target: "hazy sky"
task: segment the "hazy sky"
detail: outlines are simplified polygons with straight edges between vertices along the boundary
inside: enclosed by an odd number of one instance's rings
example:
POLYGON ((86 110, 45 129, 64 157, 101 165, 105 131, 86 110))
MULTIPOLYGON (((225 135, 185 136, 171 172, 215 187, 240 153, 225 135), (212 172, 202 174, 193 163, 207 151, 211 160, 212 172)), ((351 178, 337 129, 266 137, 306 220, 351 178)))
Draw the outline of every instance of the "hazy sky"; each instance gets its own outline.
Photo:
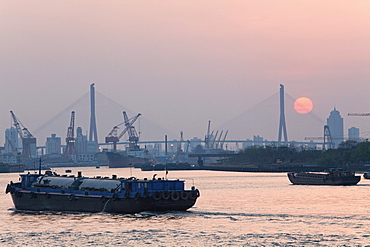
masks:
MULTIPOLYGON (((171 0, 115 1, 16 1, 0 0, 0 145, 4 143, 4 130, 11 125, 10 110, 14 111, 17 116, 32 132, 86 93, 91 83, 95 82, 97 91, 135 112, 141 112, 146 118, 175 133, 182 131, 187 138, 195 136, 203 137, 206 131, 208 120, 212 120, 212 126, 226 128, 225 124, 243 114, 279 91, 279 83, 284 84, 287 93, 294 98, 305 96, 314 102, 313 114, 325 121, 334 105, 345 119, 345 128, 355 126, 370 135, 370 117, 356 118, 346 117, 349 112, 370 112, 370 1, 349 1, 243 0, 196 0, 175 1, 171 0)), ((265 137, 277 139, 278 121, 278 100, 273 100, 273 115, 268 111, 256 112, 274 127, 263 127, 256 133, 265 137)), ((238 123, 238 129, 229 129, 230 137, 241 139, 253 138, 243 127, 243 123, 238 123)), ((288 133, 309 131, 296 121, 300 116, 288 118, 288 133)), ((117 120, 104 119, 98 135, 102 138, 117 120)), ((306 136, 322 136, 322 127, 306 136)), ((62 133, 66 133, 69 121, 68 116, 62 133)), ((286 104, 287 111, 293 108, 293 103, 286 104)))

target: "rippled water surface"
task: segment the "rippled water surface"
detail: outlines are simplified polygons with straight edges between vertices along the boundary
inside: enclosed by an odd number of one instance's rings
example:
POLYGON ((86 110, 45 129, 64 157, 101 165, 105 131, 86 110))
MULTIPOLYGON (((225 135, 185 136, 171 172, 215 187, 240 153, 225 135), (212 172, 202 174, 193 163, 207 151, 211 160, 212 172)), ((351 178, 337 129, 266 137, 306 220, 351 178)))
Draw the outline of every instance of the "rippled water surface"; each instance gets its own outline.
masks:
MULTIPOLYGON (((369 205, 370 181, 362 179, 357 186, 305 186, 291 185, 285 173, 247 173, 204 171, 170 171, 168 177, 186 179, 188 189, 194 184, 200 190, 201 195, 194 207, 186 212, 173 212, 159 213, 143 212, 135 215, 50 212, 16 212, 9 194, 4 193, 6 185, 10 180, 18 181, 18 174, 0 174, 0 236, 0 246, 140 246, 144 245, 163 246, 370 246, 370 209, 369 205)), ((84 176, 109 176, 116 174, 121 177, 135 176, 139 178, 151 177, 155 172, 143 172, 137 169, 131 170, 127 168, 111 169, 103 167, 99 169, 91 168, 72 168, 73 174, 82 171, 84 176)), ((57 173, 63 173, 65 168, 56 168, 57 173)), ((156 172, 158 176, 163 177, 165 172, 156 172)))

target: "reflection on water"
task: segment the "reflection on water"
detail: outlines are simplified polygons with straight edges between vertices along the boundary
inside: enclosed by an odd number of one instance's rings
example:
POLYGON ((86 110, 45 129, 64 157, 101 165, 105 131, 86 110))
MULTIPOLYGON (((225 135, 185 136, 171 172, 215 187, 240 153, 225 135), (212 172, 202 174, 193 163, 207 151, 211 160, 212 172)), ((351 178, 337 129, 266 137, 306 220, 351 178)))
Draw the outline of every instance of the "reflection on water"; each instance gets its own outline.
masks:
MULTIPOLYGON (((290 184, 285 174, 216 172, 208 171, 174 171, 169 173, 169 178, 181 178, 189 181, 188 187, 193 186, 192 178, 196 187, 200 189, 201 195, 195 206, 186 212, 167 212, 163 213, 143 212, 139 214, 122 214, 63 212, 41 212, 15 211, 9 195, 0 194, 0 246, 112 246, 116 245, 133 246, 150 244, 156 246, 222 246, 226 245, 239 246, 336 246, 340 245, 353 246, 366 246, 370 241, 370 229, 368 225, 370 218, 367 196, 370 184, 370 180, 363 180, 356 186, 298 186, 290 184)), ((115 174, 124 177, 131 173, 139 178, 151 177, 153 173, 126 169, 110 169, 102 167, 99 171, 94 168, 74 168, 73 172, 80 170, 87 176, 103 175, 108 176, 115 174)), ((0 185, 3 189, 10 180, 17 181, 17 174, 0 174, 0 185)))

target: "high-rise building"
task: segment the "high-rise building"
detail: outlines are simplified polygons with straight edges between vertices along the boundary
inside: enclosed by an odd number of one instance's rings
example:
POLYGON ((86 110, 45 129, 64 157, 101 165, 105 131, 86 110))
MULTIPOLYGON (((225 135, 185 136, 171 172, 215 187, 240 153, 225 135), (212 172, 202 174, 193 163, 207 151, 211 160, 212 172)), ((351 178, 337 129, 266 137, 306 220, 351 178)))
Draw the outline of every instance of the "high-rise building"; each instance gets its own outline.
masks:
POLYGON ((359 128, 353 127, 352 127, 348 129, 348 140, 360 141, 358 140, 360 139, 359 132, 359 128))
POLYGON ((334 145, 335 148, 337 148, 342 141, 343 143, 344 138, 343 133, 343 119, 341 116, 339 111, 334 108, 334 110, 330 112, 330 114, 328 118, 327 119, 327 124, 329 127, 330 132, 334 145))
POLYGON ((17 128, 11 127, 10 129, 6 129, 5 134, 5 142, 4 149, 5 153, 9 153, 16 152, 18 153, 18 133, 16 129, 17 128))
POLYGON ((83 135, 81 127, 77 127, 76 131, 75 146, 78 154, 83 154, 87 153, 87 145, 88 141, 87 139, 87 135, 83 135))
POLYGON ((61 138, 56 136, 56 134, 51 134, 51 137, 47 137, 46 146, 46 154, 61 154, 61 138))

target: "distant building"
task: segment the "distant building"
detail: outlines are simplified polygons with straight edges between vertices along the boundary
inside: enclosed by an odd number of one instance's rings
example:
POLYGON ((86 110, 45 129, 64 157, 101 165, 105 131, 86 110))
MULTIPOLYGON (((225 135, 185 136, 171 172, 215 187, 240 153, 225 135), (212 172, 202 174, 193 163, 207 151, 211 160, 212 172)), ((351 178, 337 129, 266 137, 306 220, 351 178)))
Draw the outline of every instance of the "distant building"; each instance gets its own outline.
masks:
POLYGON ((249 139, 246 139, 246 141, 242 143, 243 150, 244 149, 245 149, 249 147, 253 146, 253 141, 249 139))
POLYGON ((343 131, 343 119, 341 116, 339 111, 334 108, 334 110, 330 112, 330 114, 328 118, 327 119, 327 124, 329 127, 330 132, 335 148, 337 148, 342 141, 343 143, 344 138, 343 131))
POLYGON ((77 127, 76 131, 75 146, 76 150, 78 154, 84 154, 88 152, 88 142, 87 135, 83 135, 82 133, 82 129, 81 127, 77 127))
POLYGON ((258 146, 262 146, 264 145, 263 138, 263 137, 258 136, 260 135, 255 136, 254 134, 253 139, 254 145, 258 146))
POLYGON ((161 154, 162 150, 162 144, 160 143, 155 143, 154 145, 153 154, 157 155, 157 156, 161 154))
POLYGON ((202 144, 202 140, 200 138, 196 137, 195 137, 190 140, 190 144, 191 150, 194 150, 197 146, 202 144))
POLYGON ((309 144, 308 145, 309 148, 311 149, 315 149, 316 147, 316 145, 313 140, 310 140, 309 144))
POLYGON ((360 139, 359 132, 359 128, 353 127, 352 127, 348 129, 348 140, 360 141, 358 140, 360 139))
POLYGON ((51 137, 47 137, 46 146, 46 153, 47 155, 52 154, 61 154, 61 138, 56 136, 56 134, 51 134, 51 137))
POLYGON ((17 128, 11 127, 10 129, 6 129, 5 134, 5 139, 4 152, 6 153, 19 152, 18 149, 18 133, 16 129, 17 128))
POLYGON ((253 138, 253 140, 248 139, 242 143, 242 145, 243 149, 253 146, 264 146, 265 141, 262 137, 258 135, 254 135, 253 138))
POLYGON ((84 162, 89 162, 94 161, 95 157, 95 153, 97 152, 97 146, 95 141, 88 141, 87 135, 83 135, 81 127, 77 127, 76 132, 75 145, 77 153, 77 158, 76 156, 77 161, 84 162))

